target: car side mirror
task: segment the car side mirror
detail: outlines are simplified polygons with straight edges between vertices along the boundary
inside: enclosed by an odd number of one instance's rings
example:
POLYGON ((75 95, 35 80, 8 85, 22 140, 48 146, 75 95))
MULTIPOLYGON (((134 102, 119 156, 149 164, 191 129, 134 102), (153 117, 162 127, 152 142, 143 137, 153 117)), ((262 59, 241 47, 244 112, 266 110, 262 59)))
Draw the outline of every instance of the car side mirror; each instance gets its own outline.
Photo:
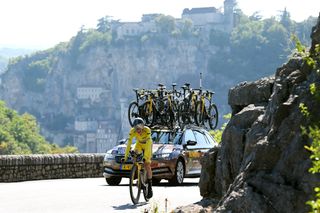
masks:
POLYGON ((197 144, 197 142, 196 141, 188 140, 186 145, 187 145, 190 146, 188 145, 193 146, 197 144))
POLYGON ((184 146, 185 149, 186 147, 187 146, 194 146, 198 143, 196 141, 188 140, 186 144, 182 145, 184 146))

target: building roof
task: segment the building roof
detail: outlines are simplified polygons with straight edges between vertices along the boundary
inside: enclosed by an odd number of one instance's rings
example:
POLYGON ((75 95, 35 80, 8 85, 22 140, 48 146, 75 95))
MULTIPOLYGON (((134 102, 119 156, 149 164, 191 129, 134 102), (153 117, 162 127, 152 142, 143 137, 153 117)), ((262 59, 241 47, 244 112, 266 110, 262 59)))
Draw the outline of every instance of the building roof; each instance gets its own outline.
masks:
POLYGON ((211 13, 216 13, 219 11, 214 7, 205 7, 201 8, 192 8, 191 10, 187 8, 186 8, 183 10, 183 14, 182 15, 192 14, 196 14, 211 13))

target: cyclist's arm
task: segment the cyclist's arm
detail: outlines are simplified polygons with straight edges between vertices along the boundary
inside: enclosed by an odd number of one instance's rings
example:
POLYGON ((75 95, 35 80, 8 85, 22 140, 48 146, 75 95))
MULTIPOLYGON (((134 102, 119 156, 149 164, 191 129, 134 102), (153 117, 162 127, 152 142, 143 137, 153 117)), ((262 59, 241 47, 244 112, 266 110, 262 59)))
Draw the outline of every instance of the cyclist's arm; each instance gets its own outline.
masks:
POLYGON ((134 129, 133 127, 130 131, 127 145, 126 149, 125 154, 124 160, 127 161, 128 155, 131 148, 132 140, 134 136, 134 129))
POLYGON ((146 130, 148 139, 146 140, 151 141, 152 144, 152 141, 151 132, 150 128, 147 128, 147 132, 146 130))

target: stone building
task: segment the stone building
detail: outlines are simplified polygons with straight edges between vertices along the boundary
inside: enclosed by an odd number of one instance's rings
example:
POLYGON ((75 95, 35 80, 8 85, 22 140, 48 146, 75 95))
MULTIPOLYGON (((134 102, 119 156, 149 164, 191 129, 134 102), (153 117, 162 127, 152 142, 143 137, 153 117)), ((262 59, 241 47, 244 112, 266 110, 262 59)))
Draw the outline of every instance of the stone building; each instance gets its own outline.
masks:
POLYGON ((82 86, 77 88, 77 99, 81 100, 84 99, 90 99, 92 101, 99 101, 101 100, 101 96, 102 94, 107 92, 107 90, 102 87, 92 86, 82 86))
POLYGON ((193 23, 196 28, 201 29, 216 29, 227 32, 230 32, 235 25, 234 18, 235 14, 234 13, 234 8, 236 4, 235 0, 225 0, 224 3, 224 12, 214 7, 207 7, 197 8, 187 9, 189 8, 184 9, 182 15, 182 19, 188 19, 192 20, 193 23))
POLYGON ((98 126, 95 130, 87 131, 78 131, 74 136, 74 145, 78 148, 80 152, 85 153, 103 153, 115 146, 117 144, 119 132, 119 129, 116 124, 108 121, 102 121, 100 122, 99 123, 99 128, 98 126))
POLYGON ((156 32, 156 23, 155 25, 154 21, 147 21, 145 22, 124 22, 119 26, 118 26, 116 30, 118 38, 122 39, 123 38, 129 36, 136 36, 140 35, 144 33, 152 32, 156 32))
MULTIPOLYGON (((194 27, 203 30, 210 31, 211 29, 215 29, 227 32, 231 32, 232 28, 235 26, 234 9, 236 2, 235 0, 224 0, 224 12, 214 7, 206 7, 200 8, 184 9, 182 14, 181 19, 177 19, 177 25, 183 19, 190 19, 193 23, 194 27)), ((120 39, 130 36, 138 36, 145 33, 151 32, 157 32, 157 27, 155 21, 160 14, 143 14, 141 22, 117 22, 112 24, 112 28, 120 39)))

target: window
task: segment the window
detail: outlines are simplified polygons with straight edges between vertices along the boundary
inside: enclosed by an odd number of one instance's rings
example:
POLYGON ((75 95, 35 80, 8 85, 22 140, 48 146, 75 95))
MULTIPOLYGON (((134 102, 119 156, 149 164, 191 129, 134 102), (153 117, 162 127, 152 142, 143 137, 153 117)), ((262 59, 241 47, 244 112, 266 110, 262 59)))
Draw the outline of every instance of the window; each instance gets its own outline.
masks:
POLYGON ((206 138, 206 137, 202 132, 198 131, 194 130, 196 131, 193 131, 195 135, 197 143, 195 146, 195 148, 211 148, 214 146, 210 144, 206 138))
POLYGON ((216 144, 217 146, 217 143, 213 138, 208 132, 205 132, 206 137, 209 143, 215 146, 216 144))
POLYGON ((186 129, 184 136, 184 140, 183 140, 185 144, 190 140, 191 141, 196 141, 195 135, 194 134, 192 130, 188 129, 187 131, 186 129))

